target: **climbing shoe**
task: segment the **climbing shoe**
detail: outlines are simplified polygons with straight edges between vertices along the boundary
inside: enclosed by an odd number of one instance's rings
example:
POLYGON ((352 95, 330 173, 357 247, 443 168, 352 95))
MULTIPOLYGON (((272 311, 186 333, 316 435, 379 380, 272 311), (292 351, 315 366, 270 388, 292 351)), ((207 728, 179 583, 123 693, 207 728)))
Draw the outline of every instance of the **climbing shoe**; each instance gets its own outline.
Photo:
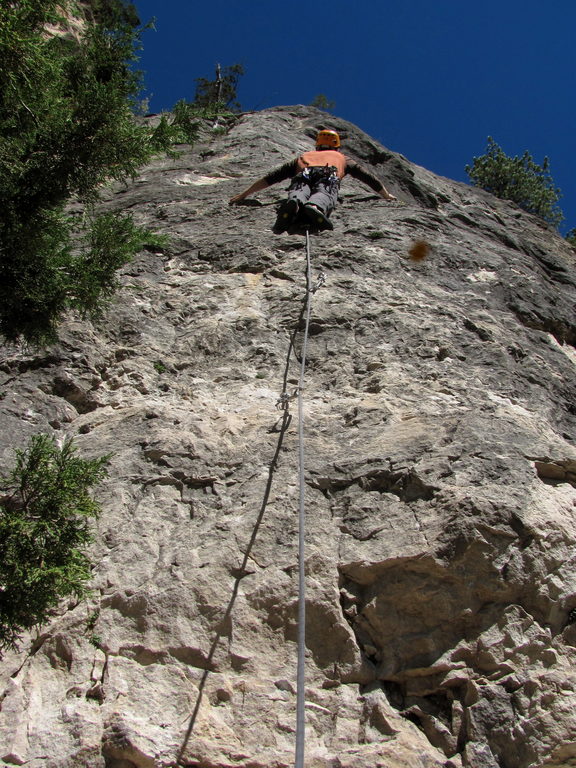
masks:
POLYGON ((307 222, 313 225, 316 230, 333 230, 333 225, 328 218, 319 208, 312 204, 307 204, 303 207, 302 212, 307 222))
POLYGON ((298 213, 299 205, 297 199, 288 199, 282 203, 278 210, 276 222, 273 227, 273 231, 276 233, 280 233, 286 231, 294 221, 298 213))

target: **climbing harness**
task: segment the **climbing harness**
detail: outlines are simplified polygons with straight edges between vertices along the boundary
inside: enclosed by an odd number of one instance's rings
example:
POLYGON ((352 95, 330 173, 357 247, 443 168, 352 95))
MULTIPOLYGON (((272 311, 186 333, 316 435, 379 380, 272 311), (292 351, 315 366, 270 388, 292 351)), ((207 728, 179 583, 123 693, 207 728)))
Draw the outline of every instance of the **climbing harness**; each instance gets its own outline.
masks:
POLYGON ((308 186, 312 188, 322 184, 330 194, 337 193, 340 187, 340 182, 336 166, 313 166, 306 168, 293 179, 289 189, 300 189, 304 186, 308 186))
POLYGON ((301 173, 302 178, 305 179, 308 184, 312 185, 321 182, 327 183, 340 180, 338 178, 337 168, 334 166, 324 165, 326 166, 313 166, 305 168, 301 173))

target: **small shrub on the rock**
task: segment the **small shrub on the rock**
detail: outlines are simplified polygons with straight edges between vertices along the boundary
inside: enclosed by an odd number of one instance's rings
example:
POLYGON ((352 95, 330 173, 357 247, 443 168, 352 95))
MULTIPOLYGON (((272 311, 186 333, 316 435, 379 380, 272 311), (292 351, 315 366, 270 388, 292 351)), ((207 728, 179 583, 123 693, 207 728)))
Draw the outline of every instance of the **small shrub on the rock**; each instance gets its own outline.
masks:
POLYGON ((90 0, 90 9, 98 23, 103 23, 109 26, 113 26, 117 25, 118 21, 124 22, 134 27, 139 26, 140 22, 137 10, 134 4, 128 0, 90 0))
POLYGON ((508 157, 492 137, 488 137, 486 154, 473 159, 472 165, 467 165, 465 169, 474 185, 479 186, 500 198, 512 201, 530 213, 536 214, 555 226, 559 225, 564 218, 557 204, 562 192, 554 186, 549 167, 549 160, 546 156, 541 166, 536 163, 528 151, 524 152, 522 156, 508 157))
POLYGON ((333 101, 328 99, 325 94, 319 93, 314 98, 309 105, 325 111, 333 111, 337 104, 333 101))
POLYGON ((15 466, 1 482, 0 511, 0 649, 14 647, 22 632, 44 623, 62 598, 74 595, 80 598, 87 593, 86 584, 90 577, 91 564, 83 550, 91 540, 90 520, 99 514, 100 507, 88 491, 103 478, 108 457, 86 460, 78 457, 71 441, 67 441, 60 449, 47 434, 33 437, 28 448, 17 452, 15 466))
POLYGON ((226 111, 241 112, 241 106, 237 97, 237 91, 239 79, 244 73, 244 68, 240 63, 222 68, 217 64, 214 80, 203 78, 196 78, 195 107, 204 110, 204 116, 211 117, 226 111))

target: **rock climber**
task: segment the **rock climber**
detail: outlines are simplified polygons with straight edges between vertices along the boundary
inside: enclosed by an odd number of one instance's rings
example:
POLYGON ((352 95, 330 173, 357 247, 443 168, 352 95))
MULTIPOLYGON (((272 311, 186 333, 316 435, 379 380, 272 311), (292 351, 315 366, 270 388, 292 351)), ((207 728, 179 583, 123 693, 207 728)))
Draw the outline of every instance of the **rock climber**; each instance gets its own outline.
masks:
POLYGON ((341 144, 339 134, 332 130, 320 130, 317 135, 315 150, 306 152, 271 172, 255 182, 244 191, 229 200, 231 205, 241 202, 248 196, 291 177, 287 199, 280 205, 273 231, 279 233, 285 231, 299 219, 319 230, 334 229, 329 217, 336 205, 341 180, 347 173, 364 183, 386 200, 396 200, 379 179, 355 161, 343 154, 339 149, 341 144))

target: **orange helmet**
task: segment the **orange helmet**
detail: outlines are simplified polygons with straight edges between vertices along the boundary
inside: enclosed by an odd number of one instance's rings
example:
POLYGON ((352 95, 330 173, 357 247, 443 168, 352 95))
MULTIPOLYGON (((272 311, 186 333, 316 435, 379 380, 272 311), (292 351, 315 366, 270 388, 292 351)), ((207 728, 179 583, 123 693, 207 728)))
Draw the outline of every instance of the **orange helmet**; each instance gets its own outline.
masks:
POLYGON ((331 130, 322 130, 318 132, 316 139, 316 148, 326 147, 333 148, 339 148, 341 143, 339 134, 335 131, 331 130))

